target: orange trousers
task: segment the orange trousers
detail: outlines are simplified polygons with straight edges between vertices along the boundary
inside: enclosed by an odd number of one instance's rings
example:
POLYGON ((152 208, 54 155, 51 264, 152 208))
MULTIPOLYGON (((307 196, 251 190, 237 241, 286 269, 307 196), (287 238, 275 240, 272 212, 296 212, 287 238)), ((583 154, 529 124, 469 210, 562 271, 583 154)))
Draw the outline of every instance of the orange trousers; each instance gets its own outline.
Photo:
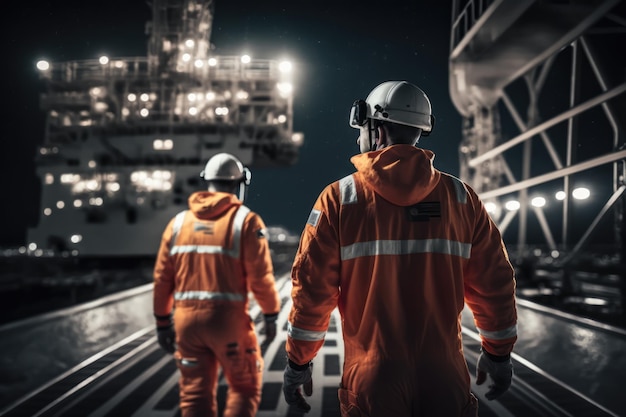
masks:
POLYGON ((223 417, 255 417, 261 397, 263 361, 252 321, 241 303, 210 304, 206 302, 199 302, 195 305, 176 306, 174 314, 177 348, 175 358, 180 374, 179 385, 181 417, 217 417, 217 388, 220 366, 228 383, 228 391, 223 417))
POLYGON ((436 363, 417 364, 413 362, 384 359, 380 357, 372 358, 346 358, 341 386, 338 392, 342 417, 404 416, 409 417, 478 417, 478 400, 471 394, 469 376, 464 358, 460 354, 457 363, 440 363, 438 367, 436 363))

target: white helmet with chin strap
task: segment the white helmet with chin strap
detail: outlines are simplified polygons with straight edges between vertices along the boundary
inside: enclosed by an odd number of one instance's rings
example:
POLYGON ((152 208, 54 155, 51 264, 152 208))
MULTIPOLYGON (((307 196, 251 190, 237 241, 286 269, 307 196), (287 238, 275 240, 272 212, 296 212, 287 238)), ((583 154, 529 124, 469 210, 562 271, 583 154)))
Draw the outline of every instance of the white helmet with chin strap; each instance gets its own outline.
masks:
POLYGON ((356 100, 352 105, 349 122, 351 127, 358 128, 370 123, 369 129, 372 130, 371 120, 375 120, 411 126, 422 129, 422 136, 428 136, 434 127, 434 119, 430 102, 424 91, 415 85, 405 81, 388 81, 380 84, 372 90, 365 100, 356 100))
POLYGON ((243 203, 246 193, 246 188, 250 185, 251 179, 251 171, 241 163, 237 158, 230 154, 226 153, 218 153, 209 159, 204 169, 199 175, 206 181, 232 182, 239 185, 239 193, 238 197, 243 203))

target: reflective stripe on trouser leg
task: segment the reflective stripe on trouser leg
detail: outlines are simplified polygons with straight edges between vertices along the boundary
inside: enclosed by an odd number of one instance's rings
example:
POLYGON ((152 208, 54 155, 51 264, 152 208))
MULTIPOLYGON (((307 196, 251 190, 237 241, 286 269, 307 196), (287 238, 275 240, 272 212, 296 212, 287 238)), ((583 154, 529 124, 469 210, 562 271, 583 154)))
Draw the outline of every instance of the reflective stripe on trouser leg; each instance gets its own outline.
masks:
POLYGON ((218 363, 215 357, 211 354, 207 356, 195 358, 183 357, 178 350, 175 354, 176 365, 180 372, 179 385, 181 417, 217 417, 217 400, 216 396, 217 390, 218 363))

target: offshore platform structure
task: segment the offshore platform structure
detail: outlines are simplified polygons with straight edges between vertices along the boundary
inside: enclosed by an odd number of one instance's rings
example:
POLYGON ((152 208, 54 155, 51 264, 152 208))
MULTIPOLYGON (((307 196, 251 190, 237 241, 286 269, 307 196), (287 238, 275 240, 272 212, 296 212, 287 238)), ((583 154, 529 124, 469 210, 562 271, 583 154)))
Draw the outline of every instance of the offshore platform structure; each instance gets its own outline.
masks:
POLYGON ((186 207, 189 193, 204 188, 199 175, 209 157, 219 152, 234 153, 247 167, 288 166, 296 162, 304 135, 293 131, 291 63, 237 56, 215 56, 210 40, 214 11, 214 0, 151 0, 152 20, 146 27, 150 34, 147 57, 129 58, 109 58, 57 63, 39 62, 40 77, 47 87, 41 97, 41 108, 46 112, 45 139, 36 158, 37 173, 42 185, 41 208, 38 224, 28 231, 29 251, 37 255, 47 254, 90 257, 151 256, 156 253, 163 228, 175 214, 186 207))
POLYGON ((553 258, 563 268, 574 261, 584 252, 599 249, 598 241, 605 244, 605 255, 625 259, 624 239, 626 135, 626 61, 623 47, 626 43, 626 9, 624 0, 454 0, 453 5, 449 82, 451 99, 464 120, 463 140, 460 149, 460 176, 476 189, 505 236, 513 257, 520 259, 529 252, 553 258), (590 190, 594 203, 575 201, 576 190, 590 190), (531 236, 530 231, 541 231, 537 236, 531 236))

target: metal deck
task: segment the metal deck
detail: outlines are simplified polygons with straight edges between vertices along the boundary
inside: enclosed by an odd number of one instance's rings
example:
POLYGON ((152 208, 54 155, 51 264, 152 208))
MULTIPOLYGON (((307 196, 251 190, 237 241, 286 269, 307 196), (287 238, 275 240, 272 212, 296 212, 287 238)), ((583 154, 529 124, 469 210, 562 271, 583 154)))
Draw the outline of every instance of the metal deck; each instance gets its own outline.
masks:
MULTIPOLYGON (((146 285, 83 305, 0 327, 1 370, 3 377, 0 383, 0 416, 135 416, 172 417, 180 415, 178 404, 178 373, 171 357, 163 352, 157 344, 151 314, 151 285, 146 285)), ((520 338, 513 355, 515 375, 511 389, 499 401, 488 401, 483 397, 484 387, 472 386, 480 402, 480 416, 626 416, 626 402, 621 391, 626 374, 626 332, 620 329, 585 320, 520 299, 518 304, 520 338)), ((327 417, 340 416, 336 390, 339 385, 343 352, 339 314, 334 311, 324 347, 314 362, 314 392, 309 401, 312 407, 309 417, 327 417)), ((291 284, 287 274, 277 279, 282 302, 277 339, 264 350, 265 364, 263 394, 258 416, 297 416, 303 414, 289 408, 282 398, 282 375, 285 364, 286 321, 291 302, 289 295, 291 284)), ((474 374, 479 348, 478 335, 473 326, 470 314, 466 312, 463 317, 464 345, 470 372, 474 374)), ((250 312, 260 330, 263 322, 257 305, 252 303, 250 312)), ((221 379, 218 390, 219 406, 222 410, 227 387, 221 379)))

